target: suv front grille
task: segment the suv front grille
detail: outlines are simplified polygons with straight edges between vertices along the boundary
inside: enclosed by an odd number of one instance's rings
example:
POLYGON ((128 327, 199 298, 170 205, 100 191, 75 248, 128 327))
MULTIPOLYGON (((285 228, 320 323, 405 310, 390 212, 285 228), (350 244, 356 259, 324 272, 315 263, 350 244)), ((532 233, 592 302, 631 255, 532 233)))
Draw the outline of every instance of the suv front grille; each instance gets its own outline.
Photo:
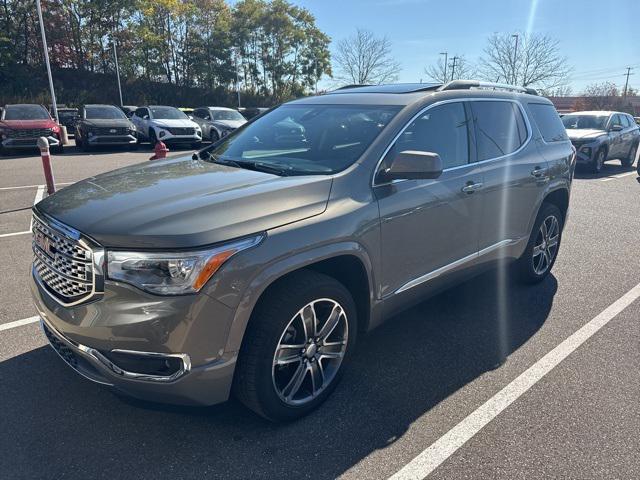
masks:
POLYGON ((95 135, 105 136, 114 135, 128 135, 128 128, 124 127, 94 127, 89 130, 95 135))
POLYGON ((88 299, 95 293, 95 273, 93 267, 93 252, 79 242, 66 236, 51 226, 44 223, 34 216, 33 221, 33 236, 32 247, 34 255, 34 268, 41 282, 50 293, 64 304, 77 303, 88 299))
POLYGON ((171 128, 168 128, 169 132, 173 135, 191 135, 195 134, 195 128, 187 127, 175 127, 171 128))
POLYGON ((41 128, 39 129, 12 129, 7 132, 7 137, 12 138, 38 138, 42 136, 47 137, 52 135, 52 130, 47 128, 41 128))

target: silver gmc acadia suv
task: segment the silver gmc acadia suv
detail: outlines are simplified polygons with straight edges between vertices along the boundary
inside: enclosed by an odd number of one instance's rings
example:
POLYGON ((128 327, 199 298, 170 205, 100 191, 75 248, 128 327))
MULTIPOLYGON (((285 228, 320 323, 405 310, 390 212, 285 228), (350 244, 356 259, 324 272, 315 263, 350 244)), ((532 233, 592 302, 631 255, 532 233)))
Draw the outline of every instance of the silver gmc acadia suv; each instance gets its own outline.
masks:
POLYGON ((259 117, 191 157, 174 158, 133 166, 83 180, 39 202, 33 209, 33 244, 32 291, 46 337, 64 361, 86 378, 142 399, 205 406, 225 401, 232 393, 251 409, 271 420, 291 420, 316 408, 331 394, 353 353, 357 336, 429 295, 509 259, 515 275, 525 282, 539 282, 549 274, 558 252, 569 203, 576 153, 552 104, 530 89, 471 81, 455 81, 444 85, 422 84, 351 87, 286 103, 259 117))

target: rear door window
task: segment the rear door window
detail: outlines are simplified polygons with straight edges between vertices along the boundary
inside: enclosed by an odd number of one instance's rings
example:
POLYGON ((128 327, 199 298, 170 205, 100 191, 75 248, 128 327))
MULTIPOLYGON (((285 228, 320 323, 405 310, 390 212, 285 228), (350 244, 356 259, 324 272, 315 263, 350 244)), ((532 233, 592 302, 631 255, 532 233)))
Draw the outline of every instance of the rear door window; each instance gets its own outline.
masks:
POLYGON ((424 112, 403 131, 386 158, 387 162, 400 152, 407 150, 413 150, 437 153, 441 157, 444 169, 469 164, 469 141, 468 122, 463 102, 456 102, 434 107, 424 112))
POLYGON ((534 120, 545 142, 549 143, 568 140, 568 138, 565 127, 554 106, 549 104, 535 103, 531 103, 528 105, 534 120))
POLYGON ((471 105, 475 122, 478 161, 496 158, 513 153, 523 145, 527 137, 526 125, 519 108, 512 101, 472 101, 471 105))

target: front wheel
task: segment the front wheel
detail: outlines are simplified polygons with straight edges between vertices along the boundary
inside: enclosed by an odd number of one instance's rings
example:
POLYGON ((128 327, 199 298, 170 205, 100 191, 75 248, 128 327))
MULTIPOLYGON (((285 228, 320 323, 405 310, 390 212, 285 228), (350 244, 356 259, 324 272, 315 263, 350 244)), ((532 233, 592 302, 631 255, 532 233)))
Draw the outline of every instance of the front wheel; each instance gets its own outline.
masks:
POLYGON ((604 149, 600 149, 596 154, 595 158, 593 160, 591 165, 591 169, 593 173, 598 174, 600 173, 603 167, 606 157, 606 153, 604 149))
POLYGON ((638 144, 633 144, 635 145, 632 145, 628 154, 626 158, 621 159, 621 163, 623 167, 627 167, 628 168, 632 166, 635 159, 638 147, 638 144))
POLYGON ((558 207, 549 203, 543 203, 537 217, 525 251, 515 265, 516 272, 521 280, 526 283, 538 283, 545 279, 550 272, 555 262, 560 245, 563 226, 563 215, 558 207))
POLYGON ((336 386, 354 347, 357 330, 356 308, 350 293, 342 284, 331 277, 311 271, 302 271, 293 274, 272 288, 262 299, 253 314, 240 352, 234 385, 235 394, 245 405, 267 419, 275 421, 286 421, 295 419, 307 414, 323 403, 336 386))

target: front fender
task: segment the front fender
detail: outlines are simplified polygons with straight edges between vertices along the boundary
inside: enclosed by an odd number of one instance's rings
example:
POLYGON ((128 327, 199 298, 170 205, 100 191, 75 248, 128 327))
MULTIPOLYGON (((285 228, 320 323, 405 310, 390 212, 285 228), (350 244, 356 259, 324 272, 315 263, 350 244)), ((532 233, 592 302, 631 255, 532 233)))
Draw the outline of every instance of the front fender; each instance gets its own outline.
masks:
MULTIPOLYGON (((344 241, 311 248, 283 258, 268 265, 257 273, 248 284, 237 307, 227 338, 225 352, 237 352, 240 348, 244 334, 252 312, 261 296, 270 285, 287 274, 324 260, 343 255, 351 255, 359 259, 364 265, 369 285, 370 297, 375 290, 373 287, 374 283, 372 262, 370 256, 364 247, 356 241, 344 241)), ((373 305, 373 298, 370 298, 370 304, 373 305)))

